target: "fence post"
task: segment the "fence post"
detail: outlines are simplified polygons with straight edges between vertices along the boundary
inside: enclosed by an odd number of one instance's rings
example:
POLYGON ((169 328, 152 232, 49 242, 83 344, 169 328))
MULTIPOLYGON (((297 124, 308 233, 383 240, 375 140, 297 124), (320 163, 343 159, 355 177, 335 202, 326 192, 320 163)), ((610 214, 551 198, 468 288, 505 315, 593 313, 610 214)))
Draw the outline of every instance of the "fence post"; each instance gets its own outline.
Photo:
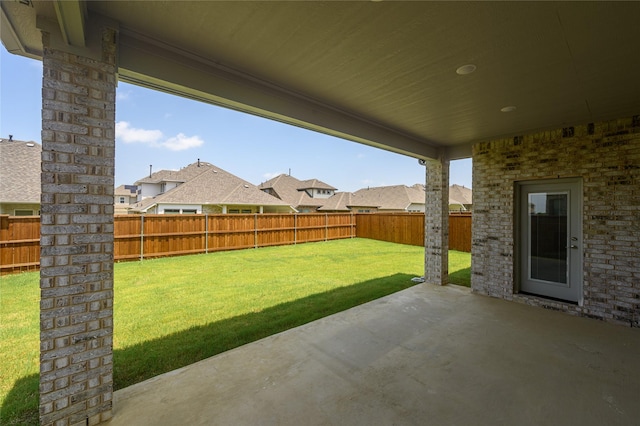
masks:
POLYGON ((142 261, 144 258, 144 214, 141 214, 141 220, 140 239, 140 245, 141 243, 140 252, 140 260, 142 261))
POLYGON ((325 213, 325 243, 328 239, 328 213, 325 213))
POLYGON ((205 214, 205 254, 208 254, 208 214, 205 214))
POLYGON ((355 236, 355 224, 354 220, 355 216, 352 211, 351 213, 350 211, 350 230, 351 228, 350 237, 352 240, 355 236))
POLYGON ((297 213, 294 213, 294 245, 298 244, 297 243, 297 213))
POLYGON ((258 248, 258 237, 257 220, 257 214, 254 214, 254 248, 258 248))

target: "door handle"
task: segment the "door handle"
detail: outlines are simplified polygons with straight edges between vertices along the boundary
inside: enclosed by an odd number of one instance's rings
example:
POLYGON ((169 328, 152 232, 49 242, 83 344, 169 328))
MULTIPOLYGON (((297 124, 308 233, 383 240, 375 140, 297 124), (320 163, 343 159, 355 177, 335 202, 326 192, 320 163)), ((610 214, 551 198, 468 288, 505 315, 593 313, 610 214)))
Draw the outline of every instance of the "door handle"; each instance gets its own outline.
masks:
POLYGON ((575 249, 579 248, 578 247, 577 245, 572 244, 571 243, 570 248, 575 249))

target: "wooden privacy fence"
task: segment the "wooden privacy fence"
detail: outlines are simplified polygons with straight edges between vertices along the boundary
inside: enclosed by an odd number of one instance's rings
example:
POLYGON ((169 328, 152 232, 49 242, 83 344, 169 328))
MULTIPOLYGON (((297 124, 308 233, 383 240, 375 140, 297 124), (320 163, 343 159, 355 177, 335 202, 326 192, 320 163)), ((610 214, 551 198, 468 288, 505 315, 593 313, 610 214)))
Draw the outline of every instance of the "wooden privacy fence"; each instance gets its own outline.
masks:
POLYGON ((40 216, 15 216, 0 215, 0 274, 10 273, 22 271, 35 270, 39 268, 40 250, 40 216))
MULTIPOLYGON (((425 227, 424 223, 425 217, 423 213, 376 213, 372 214, 358 214, 356 221, 356 236, 360 237, 411 245, 424 246, 425 236, 425 227)), ((449 249, 467 252, 471 252, 471 226, 472 220, 471 213, 457 213, 449 215, 449 249)))
MULTIPOLYGON (((355 214, 347 213, 325 214, 304 214, 201 215, 119 215, 114 217, 114 257, 116 261, 212 252, 217 251, 291 244, 347 238, 360 237, 420 246, 424 246, 424 214, 410 213, 393 213, 355 214)), ((20 217, 0 215, 0 274, 38 269, 40 254, 40 216, 20 217)), ((450 218, 449 243, 452 250, 471 251, 471 214, 451 214, 450 218)))
POLYGON ((135 215, 116 216, 114 227, 114 260, 138 259, 199 253, 302 243, 355 237, 355 218, 351 213, 345 214, 313 214, 191 215, 135 215))
MULTIPOLYGON (((130 260, 249 248, 312 242, 355 237, 355 216, 350 213, 333 214, 260 214, 244 215, 240 214, 226 215, 119 215, 114 217, 114 260, 130 260)), ((20 217, 0 215, 0 274, 38 269, 40 254, 40 216, 20 217)))

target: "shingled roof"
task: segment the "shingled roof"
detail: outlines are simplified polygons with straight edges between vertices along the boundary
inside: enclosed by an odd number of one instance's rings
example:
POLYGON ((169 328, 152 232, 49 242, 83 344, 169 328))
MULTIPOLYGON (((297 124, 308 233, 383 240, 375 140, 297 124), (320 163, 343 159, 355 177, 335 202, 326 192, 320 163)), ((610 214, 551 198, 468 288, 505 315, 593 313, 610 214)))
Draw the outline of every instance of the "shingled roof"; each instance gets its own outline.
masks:
POLYGON ((42 148, 40 144, 30 141, 24 141, 0 139, 0 202, 5 203, 40 203, 41 185, 41 158, 42 148))
POLYGON ((135 185, 121 185, 117 187, 116 187, 114 191, 114 196, 135 196, 137 193, 137 186, 135 185))
POLYGON ((313 198, 303 189, 329 189, 334 190, 336 189, 316 179, 301 181, 290 175, 285 174, 281 174, 259 185, 258 188, 262 190, 270 189, 276 196, 290 205, 296 208, 303 206, 316 207, 321 207, 327 202, 327 198, 313 198))
POLYGON ((157 183, 165 181, 182 182, 180 185, 162 194, 142 200, 134 205, 133 212, 144 212, 154 205, 163 203, 170 204, 228 205, 282 206, 291 207, 287 203, 261 191, 254 185, 212 164, 204 162, 197 162, 190 165, 178 171, 160 171, 154 174, 149 178, 139 180, 135 183, 157 183))
POLYGON ((374 187, 361 189, 355 192, 351 202, 356 206, 378 206, 378 210, 407 210, 411 204, 425 204, 425 190, 424 185, 417 184, 410 187, 405 185, 401 185, 374 187))
POLYGON ((148 183, 151 184, 165 182, 178 182, 183 183, 189 181, 203 172, 211 168, 215 168, 215 166, 209 163, 201 161, 198 161, 178 170, 162 170, 152 173, 150 176, 142 178, 135 182, 136 185, 148 183))
POLYGON ((469 188, 455 184, 452 184, 449 189, 449 204, 455 204, 468 205, 472 204, 472 190, 469 188))
POLYGON ((299 190, 310 189, 323 189, 334 190, 334 191, 338 188, 335 188, 317 179, 310 179, 308 180, 300 181, 300 184, 298 188, 299 190))

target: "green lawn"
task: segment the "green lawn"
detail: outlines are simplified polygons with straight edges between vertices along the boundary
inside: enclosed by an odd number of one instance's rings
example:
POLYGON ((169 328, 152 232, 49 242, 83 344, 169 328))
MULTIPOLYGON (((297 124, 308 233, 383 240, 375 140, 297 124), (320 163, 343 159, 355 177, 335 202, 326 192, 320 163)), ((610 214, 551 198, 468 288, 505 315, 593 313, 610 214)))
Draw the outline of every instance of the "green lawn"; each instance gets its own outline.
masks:
MULTIPOLYGON (((412 278, 423 274, 424 248, 364 239, 348 239, 335 241, 168 258, 115 264, 114 331, 114 387, 119 389, 230 349, 409 287, 412 278)), ((39 276, 37 272, 0 277, 0 366, 0 424, 37 424, 38 413, 39 305, 39 276)), ((469 286, 470 254, 450 251, 450 281, 469 286)))

